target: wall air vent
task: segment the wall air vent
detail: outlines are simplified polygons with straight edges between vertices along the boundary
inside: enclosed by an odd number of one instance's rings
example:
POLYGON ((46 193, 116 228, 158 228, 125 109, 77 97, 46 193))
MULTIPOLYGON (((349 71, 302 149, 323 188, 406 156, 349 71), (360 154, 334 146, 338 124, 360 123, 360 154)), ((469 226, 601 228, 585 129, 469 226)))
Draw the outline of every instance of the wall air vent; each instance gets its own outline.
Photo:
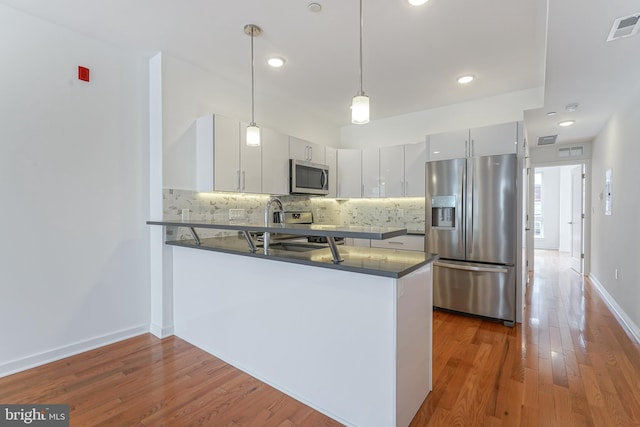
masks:
POLYGON ((538 140, 537 145, 540 146, 551 145, 556 143, 557 137, 559 135, 550 135, 546 136, 538 137, 538 140))
POLYGON ((610 41, 622 38, 631 36, 637 33, 640 27, 640 13, 636 13, 636 14, 623 17, 616 19, 613 24, 612 28, 608 36, 607 41, 610 41))

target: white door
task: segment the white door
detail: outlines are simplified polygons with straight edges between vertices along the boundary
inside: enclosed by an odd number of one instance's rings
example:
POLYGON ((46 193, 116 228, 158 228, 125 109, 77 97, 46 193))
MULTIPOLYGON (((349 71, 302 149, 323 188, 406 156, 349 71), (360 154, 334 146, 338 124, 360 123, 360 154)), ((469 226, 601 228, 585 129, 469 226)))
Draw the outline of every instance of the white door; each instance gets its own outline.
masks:
POLYGON ((571 227, 571 268, 582 274, 583 272, 583 225, 584 221, 583 214, 583 199, 584 189, 583 166, 577 166, 571 170, 571 219, 570 223, 571 227))
POLYGON ((289 136, 263 127, 261 131, 262 163, 262 193, 267 194, 284 195, 289 193, 289 136))

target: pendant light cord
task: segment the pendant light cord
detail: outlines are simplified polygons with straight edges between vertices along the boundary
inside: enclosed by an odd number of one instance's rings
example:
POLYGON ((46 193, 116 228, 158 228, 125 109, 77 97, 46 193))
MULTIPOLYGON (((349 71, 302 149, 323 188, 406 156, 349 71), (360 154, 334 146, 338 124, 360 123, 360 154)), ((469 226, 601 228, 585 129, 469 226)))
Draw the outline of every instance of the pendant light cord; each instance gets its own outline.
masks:
POLYGON ((252 109, 252 116, 251 123, 253 126, 255 122, 254 115, 254 75, 254 35, 255 29, 251 27, 251 87, 252 109))
POLYGON ((359 5, 360 3, 360 21, 359 25, 360 29, 360 42, 359 46, 360 60, 359 67, 360 65, 360 90, 359 95, 363 95, 364 94, 363 89, 363 53, 362 42, 363 36, 362 38, 363 28, 363 21, 362 4, 362 0, 360 0, 359 5))

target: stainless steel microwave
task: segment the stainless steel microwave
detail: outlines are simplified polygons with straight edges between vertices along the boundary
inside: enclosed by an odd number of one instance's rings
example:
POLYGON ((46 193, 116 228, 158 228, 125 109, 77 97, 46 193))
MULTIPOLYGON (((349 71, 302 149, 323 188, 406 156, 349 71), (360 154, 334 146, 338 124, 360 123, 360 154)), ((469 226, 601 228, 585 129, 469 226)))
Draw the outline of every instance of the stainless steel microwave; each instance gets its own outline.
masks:
POLYGON ((328 195, 329 191, 329 166, 295 159, 290 159, 290 194, 328 195))

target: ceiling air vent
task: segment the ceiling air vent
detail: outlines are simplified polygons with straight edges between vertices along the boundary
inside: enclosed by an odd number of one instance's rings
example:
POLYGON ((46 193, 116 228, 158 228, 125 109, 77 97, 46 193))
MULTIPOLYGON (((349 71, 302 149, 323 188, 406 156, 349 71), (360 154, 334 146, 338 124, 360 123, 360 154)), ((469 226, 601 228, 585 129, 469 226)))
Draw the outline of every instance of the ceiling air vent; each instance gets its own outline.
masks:
POLYGON ((538 141, 537 145, 539 146, 550 145, 555 144, 557 137, 557 135, 548 135, 550 136, 546 136, 538 137, 538 141))
POLYGON ((609 41, 631 36, 637 33, 640 27, 640 12, 635 14, 624 17, 619 18, 615 20, 611 30, 607 39, 609 41))

